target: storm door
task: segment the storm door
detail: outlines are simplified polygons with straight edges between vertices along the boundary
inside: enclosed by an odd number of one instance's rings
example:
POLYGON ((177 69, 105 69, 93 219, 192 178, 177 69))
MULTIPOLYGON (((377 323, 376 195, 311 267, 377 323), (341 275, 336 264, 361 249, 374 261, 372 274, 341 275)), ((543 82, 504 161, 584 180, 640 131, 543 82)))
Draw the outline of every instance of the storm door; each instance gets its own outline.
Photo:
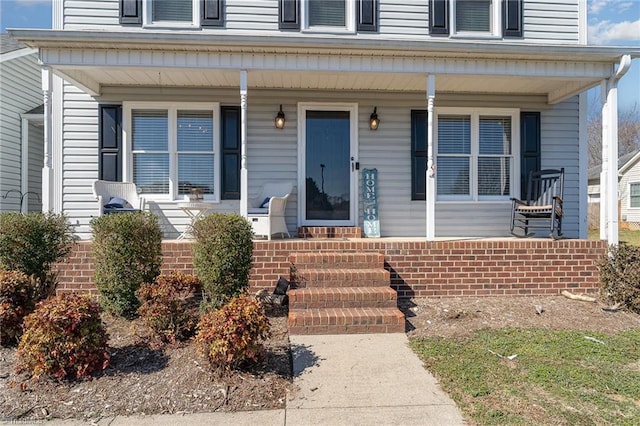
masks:
POLYGON ((356 139, 355 106, 345 106, 316 105, 312 106, 301 106, 300 115, 302 122, 300 144, 300 175, 304 179, 299 184, 301 195, 301 221, 302 225, 323 226, 352 226, 356 224, 355 218, 357 203, 355 191, 358 165, 356 157, 356 139))

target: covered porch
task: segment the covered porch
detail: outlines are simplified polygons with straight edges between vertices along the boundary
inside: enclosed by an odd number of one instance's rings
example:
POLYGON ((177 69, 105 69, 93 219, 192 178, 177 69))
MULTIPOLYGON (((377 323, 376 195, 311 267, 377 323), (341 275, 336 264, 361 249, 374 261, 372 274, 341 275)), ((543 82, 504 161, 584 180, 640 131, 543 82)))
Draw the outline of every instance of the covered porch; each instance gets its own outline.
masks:
MULTIPOLYGON (((541 130, 540 168, 567 166, 567 236, 586 239, 587 185, 586 107, 583 92, 601 84, 604 102, 603 107, 603 182, 615 183, 615 173, 607 174, 607 167, 617 159, 617 114, 616 83, 629 66, 631 56, 619 49, 573 46, 475 43, 437 40, 424 43, 396 40, 380 43, 374 40, 283 36, 268 38, 172 33, 155 34, 20 30, 13 35, 28 45, 39 48, 44 68, 46 153, 44 208, 67 212, 77 218, 78 232, 86 236, 92 211, 88 194, 82 188, 88 174, 70 173, 82 167, 59 156, 62 151, 74 152, 74 146, 66 146, 51 108, 64 100, 89 98, 102 104, 152 103, 183 104, 191 102, 214 103, 213 109, 228 105, 238 106, 239 185, 236 199, 220 197, 220 173, 216 173, 211 199, 215 211, 236 212, 247 217, 250 199, 265 181, 291 181, 297 188, 287 204, 286 223, 291 233, 301 226, 363 226, 362 170, 376 168, 380 174, 379 220, 383 237, 414 236, 439 244, 438 238, 508 236, 509 196, 520 196, 524 170, 520 136, 521 112, 539 112, 546 124, 541 130), (470 192, 463 197, 447 197, 438 192, 437 178, 447 179, 447 169, 437 167, 437 122, 439 109, 450 116, 476 110, 471 117, 511 116, 511 147, 503 153, 510 165, 500 170, 509 188, 492 199, 478 194, 479 172, 468 172, 470 192), (347 113, 349 142, 346 148, 345 188, 348 203, 344 216, 315 218, 308 213, 308 178, 306 144, 309 111, 341 111, 347 113), (412 144, 412 111, 424 111, 425 152, 416 156, 412 144), (281 110, 285 117, 285 128, 275 129, 274 120, 281 110), (414 181, 414 161, 423 161, 421 178, 414 181), (73 85, 55 88, 53 75, 59 76, 73 85), (370 127, 370 118, 375 112, 381 121, 376 131, 370 127), (410 187, 423 185, 422 198, 410 187)), ((167 238, 178 236, 190 222, 176 205, 186 197, 170 177, 168 197, 149 197, 149 209, 160 216, 167 238)), ((617 243, 617 205, 614 191, 602 195, 607 214, 601 238, 617 243)), ((123 127, 123 180, 134 180, 130 129, 123 127)), ((224 151, 216 151, 214 170, 219 172, 224 151)), ((81 149, 96 149, 97 141, 89 138, 81 149)), ((267 244, 304 244, 297 240, 267 244)), ((324 183, 325 162, 318 169, 324 183)), ((315 185, 325 194, 319 177, 315 185)))

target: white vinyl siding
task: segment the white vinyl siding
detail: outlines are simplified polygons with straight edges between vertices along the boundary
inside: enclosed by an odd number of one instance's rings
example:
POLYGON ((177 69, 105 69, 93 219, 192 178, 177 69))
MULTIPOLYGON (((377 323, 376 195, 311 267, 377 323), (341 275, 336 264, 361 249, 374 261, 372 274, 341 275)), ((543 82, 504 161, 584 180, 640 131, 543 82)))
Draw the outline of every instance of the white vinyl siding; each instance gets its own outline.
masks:
POLYGON ((627 222, 640 223, 640 206, 636 206, 636 203, 640 202, 640 198, 636 196, 632 197, 632 186, 636 186, 636 188, 640 188, 640 160, 636 160, 635 164, 625 170, 620 179, 619 186, 619 191, 621 204, 621 211, 620 213, 623 221, 627 222))
MULTIPOLYGON (((247 162, 249 181, 249 198, 256 196, 265 181, 283 181, 297 182, 297 102, 358 102, 359 168, 377 168, 379 175, 379 204, 382 236, 425 237, 425 201, 411 201, 411 109, 425 109, 424 95, 420 93, 331 92, 321 91, 248 89, 248 105, 247 162), (273 121, 281 102, 286 116, 286 127, 281 130, 275 129, 273 121), (368 120, 375 105, 382 122, 378 131, 369 131, 368 120)), ((550 108, 541 97, 486 95, 453 95, 443 94, 438 96, 438 105, 443 107, 516 108, 542 112, 542 167, 564 167, 567 178, 565 204, 567 215, 564 222, 567 237, 578 236, 578 154, 578 112, 575 98, 550 108)), ((97 177, 97 102, 68 85, 65 89, 65 103, 69 108, 65 110, 65 165, 64 208, 83 238, 90 238, 89 219, 97 214, 96 202, 91 194, 91 181, 97 177)), ((436 203, 436 237, 507 236, 510 217, 510 202, 436 203), (469 220, 468 211, 474 211, 473 220, 469 220)), ((234 89, 189 89, 167 88, 160 92, 152 88, 126 88, 104 87, 101 103, 133 102, 209 102, 214 99, 223 105, 240 105, 239 91, 234 89)), ((190 222, 174 201, 151 201, 147 208, 158 215, 165 238, 176 238, 190 222)), ((297 188, 288 201, 285 215, 289 231, 294 233, 297 226, 297 188)), ((214 209, 220 212, 239 212, 239 201, 223 200, 214 209)), ((357 218, 361 224, 362 206, 357 218)))
POLYGON ((33 193, 38 195, 30 194, 26 197, 25 204, 30 212, 42 211, 42 177, 44 142, 44 131, 43 122, 36 124, 30 123, 28 127, 29 145, 28 170, 27 187, 27 191, 33 193))
POLYGON ((32 54, 13 59, 0 63, 0 202, 0 212, 11 211, 20 211, 20 195, 16 192, 9 194, 6 199, 2 197, 11 189, 21 190, 21 146, 22 124, 20 114, 27 112, 43 103, 43 97, 41 87, 41 74, 36 55, 32 54))
MULTIPOLYGON (((579 6, 580 0, 524 0, 524 37, 520 39, 509 39, 509 42, 570 43, 579 43, 579 6)), ((428 0, 380 0, 379 7, 379 33, 359 33, 352 36, 360 38, 391 38, 415 40, 428 40, 428 0)), ((251 35, 263 34, 292 36, 293 32, 281 32, 278 28, 278 2, 274 0, 225 0, 225 28, 202 28, 201 33, 226 31, 224 32, 251 35)), ((140 31, 151 30, 140 27, 120 25, 118 15, 118 0, 64 0, 63 20, 65 29, 107 29, 111 31, 140 31)), ((494 26, 497 30, 503 25, 498 22, 494 26)))

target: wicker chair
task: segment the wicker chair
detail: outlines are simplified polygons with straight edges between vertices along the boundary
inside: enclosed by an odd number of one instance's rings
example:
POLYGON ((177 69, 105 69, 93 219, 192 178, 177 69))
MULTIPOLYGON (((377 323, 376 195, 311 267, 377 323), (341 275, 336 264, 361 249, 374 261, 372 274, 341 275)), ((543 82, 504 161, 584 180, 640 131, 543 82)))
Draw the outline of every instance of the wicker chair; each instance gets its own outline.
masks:
POLYGON ((558 239, 562 237, 563 197, 564 169, 557 170, 552 169, 530 172, 527 189, 527 197, 525 201, 512 198, 511 233, 517 237, 530 237, 536 233, 530 233, 530 229, 547 229, 551 238, 558 239))
POLYGON ((138 194, 136 184, 128 182, 118 182, 97 180, 93 182, 93 193, 97 200, 98 204, 98 216, 102 216, 103 214, 125 212, 143 211, 145 207, 145 199, 138 194), (120 198, 126 200, 131 206, 130 208, 124 207, 109 207, 109 204, 113 198, 120 198))
POLYGON ((269 182, 262 187, 260 192, 255 198, 249 198, 248 219, 252 226, 255 235, 266 236, 270 241, 273 234, 282 234, 290 237, 285 220, 285 210, 287 201, 293 190, 294 185, 289 182, 269 182))

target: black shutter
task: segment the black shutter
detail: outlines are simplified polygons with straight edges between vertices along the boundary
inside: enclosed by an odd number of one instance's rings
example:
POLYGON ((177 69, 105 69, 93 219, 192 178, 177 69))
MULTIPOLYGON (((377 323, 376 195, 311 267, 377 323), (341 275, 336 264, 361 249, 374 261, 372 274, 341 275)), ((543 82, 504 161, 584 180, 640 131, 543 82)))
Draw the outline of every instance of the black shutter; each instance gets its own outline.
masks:
POLYGON ((119 105, 99 105, 99 118, 98 175, 100 180, 115 181, 122 181, 122 131, 121 127, 122 119, 122 107, 119 105))
POLYGON ((217 26, 219 27, 224 26, 224 0, 201 0, 201 26, 205 27, 208 26, 217 26))
POLYGON ((502 0, 502 9, 503 31, 503 37, 523 37, 523 0, 502 0))
POLYGON ((426 178, 427 156, 427 111, 423 110, 411 110, 411 200, 426 200, 426 178))
POLYGON ((378 32, 378 10, 378 0, 358 0, 357 11, 357 32, 378 32))
POLYGON ((279 0, 279 29, 284 30, 300 30, 300 5, 299 0, 279 0))
POLYGON ((431 35, 449 35, 450 32, 449 27, 449 0, 429 0, 429 30, 431 35))
POLYGON ((222 145, 221 149, 222 161, 222 178, 221 199, 226 200, 236 200, 240 199, 240 167, 241 157, 240 134, 240 108, 236 106, 225 106, 221 108, 222 134, 222 145))
POLYGON ((540 129, 541 125, 540 116, 540 112, 521 112, 520 120, 521 122, 521 178, 521 191, 520 198, 523 199, 527 194, 527 180, 531 171, 536 171, 541 169, 541 133, 540 129))
POLYGON ((135 25, 142 25, 142 0, 119 0, 119 20, 120 24, 135 25))

